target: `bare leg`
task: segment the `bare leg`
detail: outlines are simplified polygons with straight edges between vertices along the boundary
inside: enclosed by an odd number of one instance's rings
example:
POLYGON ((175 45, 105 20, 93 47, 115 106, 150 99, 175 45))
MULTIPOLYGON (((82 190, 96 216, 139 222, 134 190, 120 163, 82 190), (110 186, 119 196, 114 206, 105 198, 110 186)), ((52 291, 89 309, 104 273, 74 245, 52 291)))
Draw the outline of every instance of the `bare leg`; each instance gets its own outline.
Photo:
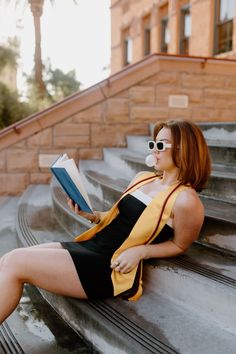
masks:
POLYGON ((26 247, 26 249, 37 249, 41 248, 40 249, 44 248, 53 249, 64 249, 61 244, 62 243, 56 242, 52 242, 48 243, 44 243, 33 246, 26 247))
POLYGON ((82 286, 70 255, 68 251, 64 249, 36 248, 21 248, 12 251, 3 256, 0 261, 0 324, 13 312, 20 300, 22 293, 24 283, 29 283, 57 294, 74 297, 82 299, 86 299, 87 297, 82 286))

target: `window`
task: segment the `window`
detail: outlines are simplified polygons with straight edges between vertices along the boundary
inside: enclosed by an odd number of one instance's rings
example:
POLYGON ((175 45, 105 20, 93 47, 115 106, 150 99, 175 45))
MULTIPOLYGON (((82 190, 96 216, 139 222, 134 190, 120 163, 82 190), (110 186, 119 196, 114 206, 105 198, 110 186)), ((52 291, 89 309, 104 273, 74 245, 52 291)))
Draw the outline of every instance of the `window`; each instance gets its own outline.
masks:
POLYGON ((161 21, 161 52, 166 53, 168 52, 168 46, 170 39, 170 37, 168 25, 168 17, 164 17, 161 21))
POLYGON ((180 24, 180 54, 188 55, 189 53, 189 39, 191 35, 191 20, 190 7, 188 4, 181 9, 180 24))
POLYGON ((125 29, 127 30, 123 31, 123 65, 125 66, 131 64, 132 60, 132 40, 129 33, 130 32, 129 29, 125 29))
POLYGON ((216 0, 216 10, 215 14, 216 18, 215 24, 216 22, 215 39, 215 54, 219 54, 225 52, 231 51, 232 49, 233 24, 233 20, 235 11, 235 0, 216 0))
POLYGON ((150 54, 151 52, 151 20, 150 16, 151 15, 147 16, 143 19, 143 48, 144 56, 146 56, 150 54))

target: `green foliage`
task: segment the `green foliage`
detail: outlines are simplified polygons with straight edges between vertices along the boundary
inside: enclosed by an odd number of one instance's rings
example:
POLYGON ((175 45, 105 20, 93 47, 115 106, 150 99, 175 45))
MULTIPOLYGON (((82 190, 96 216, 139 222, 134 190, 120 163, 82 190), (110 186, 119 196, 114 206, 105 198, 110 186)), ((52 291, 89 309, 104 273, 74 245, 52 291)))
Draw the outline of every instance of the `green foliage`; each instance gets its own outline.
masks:
POLYGON ((35 82, 33 73, 29 76, 26 75, 26 79, 28 87, 28 101, 33 111, 38 111, 43 109, 49 106, 53 103, 57 102, 61 100, 79 90, 80 86, 80 82, 76 78, 76 74, 74 69, 66 73, 59 69, 52 70, 51 65, 49 61, 43 69, 45 78, 44 80, 46 87, 46 95, 44 99, 41 98, 38 92, 35 82))
POLYGON ((50 67, 47 74, 47 78, 45 81, 49 98, 52 102, 56 102, 66 97, 79 90, 80 86, 80 81, 79 83, 76 79, 76 74, 75 70, 72 70, 66 73, 59 69, 54 70, 50 67))
POLYGON ((8 65, 12 66, 14 69, 16 66, 16 62, 17 54, 15 50, 9 47, 4 46, 0 46, 0 71, 2 71, 5 66, 8 65))
POLYGON ((18 93, 14 93, 10 91, 7 87, 7 86, 2 83, 0 83, 0 129, 1 129, 31 114, 32 112, 27 104, 19 101, 18 93))

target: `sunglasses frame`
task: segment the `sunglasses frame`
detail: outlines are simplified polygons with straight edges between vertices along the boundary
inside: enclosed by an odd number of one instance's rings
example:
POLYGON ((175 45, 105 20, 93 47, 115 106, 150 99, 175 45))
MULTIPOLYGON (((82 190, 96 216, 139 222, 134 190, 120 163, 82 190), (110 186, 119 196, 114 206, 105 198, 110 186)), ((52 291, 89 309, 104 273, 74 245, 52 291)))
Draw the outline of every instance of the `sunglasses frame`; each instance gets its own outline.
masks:
POLYGON ((148 147, 149 151, 157 151, 161 152, 166 150, 167 148, 171 148, 172 146, 172 144, 168 143, 167 143, 164 141, 159 141, 149 140, 148 143, 148 147), (157 145, 158 143, 162 143, 163 145, 163 149, 158 149, 157 145), (155 146, 151 149, 149 146, 150 143, 153 143, 154 145, 155 146))

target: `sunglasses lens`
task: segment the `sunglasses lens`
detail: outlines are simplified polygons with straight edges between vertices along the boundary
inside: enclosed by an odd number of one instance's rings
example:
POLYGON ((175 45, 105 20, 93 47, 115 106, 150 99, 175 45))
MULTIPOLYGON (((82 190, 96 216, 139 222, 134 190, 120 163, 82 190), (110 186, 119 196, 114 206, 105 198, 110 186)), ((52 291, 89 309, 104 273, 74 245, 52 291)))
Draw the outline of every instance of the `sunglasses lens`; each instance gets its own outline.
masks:
POLYGON ((149 150, 153 150, 155 147, 155 142, 154 141, 150 141, 149 140, 148 145, 149 150))
POLYGON ((158 152, 159 151, 163 151, 164 149, 164 143, 161 141, 160 141, 156 143, 157 147, 158 152))

